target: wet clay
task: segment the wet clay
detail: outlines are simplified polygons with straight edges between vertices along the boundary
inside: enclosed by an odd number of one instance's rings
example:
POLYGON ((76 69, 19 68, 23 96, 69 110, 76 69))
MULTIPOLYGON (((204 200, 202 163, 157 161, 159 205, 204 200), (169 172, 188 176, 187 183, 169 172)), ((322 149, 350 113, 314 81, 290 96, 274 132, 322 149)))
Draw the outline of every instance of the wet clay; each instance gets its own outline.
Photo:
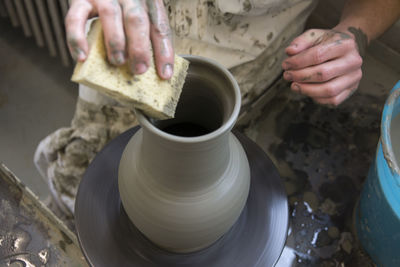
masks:
POLYGON ((149 239, 159 246, 169 251, 181 253, 193 252, 207 247, 224 235, 238 219, 246 203, 250 184, 250 170, 246 155, 240 143, 230 132, 238 116, 240 107, 240 90, 232 75, 218 63, 200 57, 184 56, 191 62, 174 119, 159 121, 147 118, 139 111, 135 112, 142 127, 126 146, 119 165, 119 190, 124 209, 134 225, 149 239))

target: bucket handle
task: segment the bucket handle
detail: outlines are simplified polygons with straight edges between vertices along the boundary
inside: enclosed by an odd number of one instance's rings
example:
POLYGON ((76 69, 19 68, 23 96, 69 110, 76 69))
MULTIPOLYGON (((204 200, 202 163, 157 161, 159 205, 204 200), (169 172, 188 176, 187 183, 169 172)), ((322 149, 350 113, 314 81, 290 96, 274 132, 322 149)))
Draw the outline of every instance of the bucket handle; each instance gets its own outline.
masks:
POLYGON ((383 110, 381 128, 381 138, 383 154, 386 161, 398 186, 400 186, 400 168, 397 162, 396 162, 392 146, 390 130, 392 119, 400 113, 400 103, 395 104, 400 101, 400 80, 394 87, 391 92, 386 102, 383 110))

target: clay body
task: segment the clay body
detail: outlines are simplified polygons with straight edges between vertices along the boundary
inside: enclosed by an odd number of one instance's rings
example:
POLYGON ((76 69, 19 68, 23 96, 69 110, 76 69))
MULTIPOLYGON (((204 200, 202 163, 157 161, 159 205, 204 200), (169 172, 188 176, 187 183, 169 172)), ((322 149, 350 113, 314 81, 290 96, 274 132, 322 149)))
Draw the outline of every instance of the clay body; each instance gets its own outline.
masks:
POLYGON ((231 132, 238 115, 240 107, 240 93, 237 83, 229 72, 215 62, 200 57, 186 56, 190 63, 188 74, 174 120, 154 121, 146 117, 138 111, 137 116, 142 127, 131 139, 125 149, 120 162, 118 183, 122 204, 131 221, 146 237, 159 246, 170 251, 183 253, 195 251, 209 246, 229 230, 236 221, 244 207, 248 196, 250 181, 250 171, 246 155, 240 143, 231 132))

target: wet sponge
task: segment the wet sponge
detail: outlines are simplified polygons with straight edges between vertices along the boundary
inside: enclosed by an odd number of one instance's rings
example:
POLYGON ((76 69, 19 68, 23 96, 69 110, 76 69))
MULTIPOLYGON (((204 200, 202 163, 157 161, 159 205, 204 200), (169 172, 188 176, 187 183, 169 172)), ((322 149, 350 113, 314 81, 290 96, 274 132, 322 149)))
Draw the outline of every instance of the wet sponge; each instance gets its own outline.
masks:
POLYGON ((103 33, 100 21, 94 21, 88 35, 88 39, 90 50, 87 59, 82 63, 77 63, 72 77, 72 81, 88 86, 124 103, 132 104, 132 106, 143 111, 148 116, 158 119, 164 119, 173 118, 186 76, 189 62, 183 58, 175 55, 174 74, 170 80, 163 80, 158 77, 152 60, 151 65, 145 73, 140 75, 132 75, 127 64, 117 67, 108 63, 106 50, 103 39, 103 33))

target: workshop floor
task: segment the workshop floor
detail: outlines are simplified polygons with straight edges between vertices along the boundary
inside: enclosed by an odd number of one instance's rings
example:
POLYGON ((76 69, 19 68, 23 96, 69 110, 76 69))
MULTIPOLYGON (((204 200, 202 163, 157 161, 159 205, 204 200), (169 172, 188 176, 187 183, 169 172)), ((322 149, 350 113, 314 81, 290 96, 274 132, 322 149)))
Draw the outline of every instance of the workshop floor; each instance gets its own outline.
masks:
MULTIPOLYGON (((281 175, 286 187, 290 204, 291 220, 290 235, 279 266, 369 266, 369 259, 358 250, 352 230, 352 212, 377 144, 379 136, 380 113, 388 92, 400 78, 400 72, 390 68, 377 59, 367 55, 364 65, 364 75, 358 92, 348 101, 337 109, 331 109, 319 106, 308 99, 294 94, 289 91, 286 83, 281 82, 282 89, 270 104, 265 107, 261 115, 256 118, 243 131, 263 148, 273 160, 281 175)), ((8 22, 0 19, 0 112, 0 161, 4 162, 18 177, 43 199, 48 195, 47 186, 33 165, 33 155, 38 142, 47 135, 60 127, 69 125, 74 110, 78 87, 69 81, 73 69, 62 67, 59 60, 48 57, 47 50, 37 48, 33 40, 24 38, 21 29, 12 29, 8 22)))
POLYGON ((73 69, 61 66, 59 58, 51 58, 47 50, 38 48, 32 38, 26 40, 21 28, 12 28, 8 20, 0 18, 0 153, 0 162, 4 163, 27 185, 42 199, 46 198, 49 193, 47 186, 35 168, 33 161, 34 152, 41 139, 58 128, 69 125, 73 115, 78 90, 76 85, 69 81, 73 69))

